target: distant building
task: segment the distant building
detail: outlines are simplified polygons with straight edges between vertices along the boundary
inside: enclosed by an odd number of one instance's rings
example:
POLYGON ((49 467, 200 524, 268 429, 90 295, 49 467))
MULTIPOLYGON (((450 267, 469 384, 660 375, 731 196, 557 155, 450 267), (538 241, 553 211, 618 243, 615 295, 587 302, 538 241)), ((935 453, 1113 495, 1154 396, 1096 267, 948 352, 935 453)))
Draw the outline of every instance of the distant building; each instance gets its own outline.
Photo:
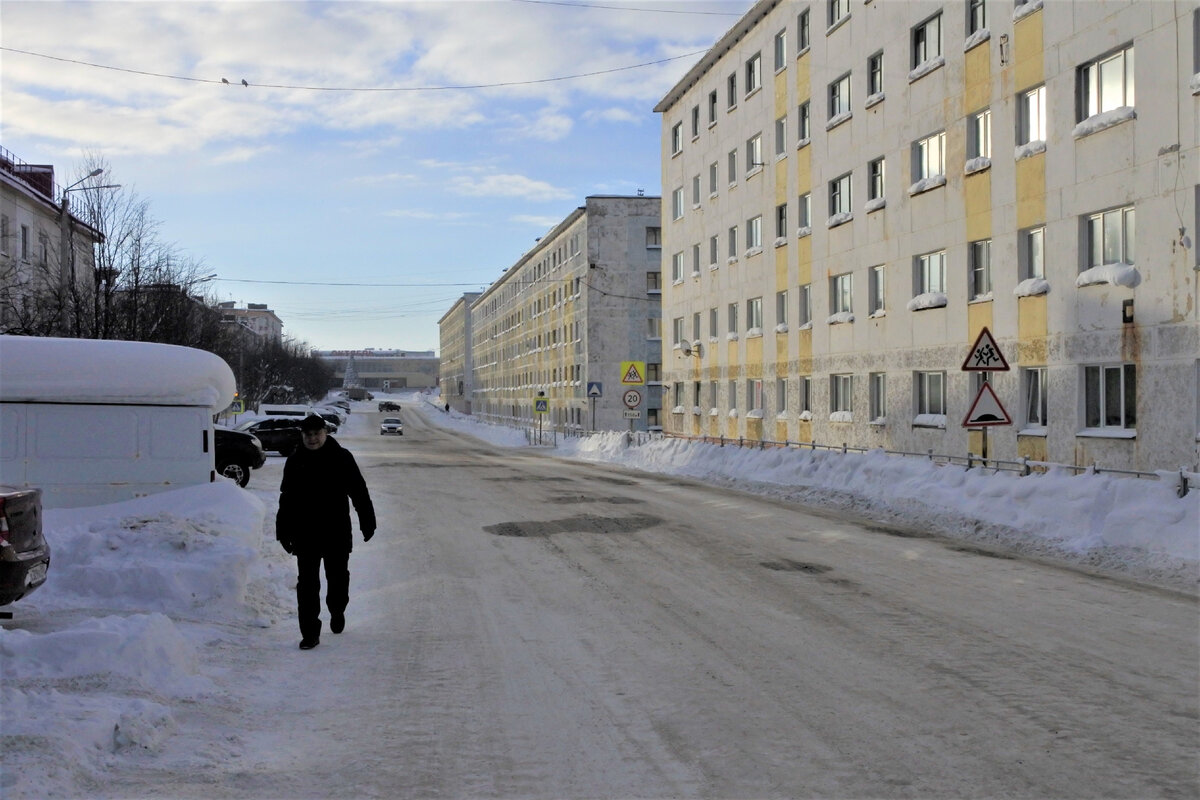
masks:
POLYGON ((1196 464, 1200 412, 1198 301, 1200 14, 1193 3, 1174 4, 1144 0, 831 0, 811 3, 759 0, 662 99, 663 246, 672 268, 662 290, 669 410, 663 428, 673 433, 956 454, 987 452, 990 456, 1148 471, 1196 464), (992 373, 963 370, 968 353, 986 327, 1011 369, 992 373), (984 379, 1013 424, 969 431, 964 425, 985 395, 984 379))
POLYGON ((472 413, 500 422, 536 423, 559 429, 657 429, 660 424, 661 393, 660 262, 660 197, 590 196, 471 304, 470 359, 474 367, 472 413), (642 384, 623 386, 622 364, 643 364, 642 384), (642 401, 633 405, 637 418, 626 417, 625 391, 634 390, 642 401))
POLYGON ((217 308, 221 312, 223 321, 237 323, 265 340, 273 341, 277 343, 282 342, 283 336, 283 323, 279 318, 266 304, 248 303, 246 308, 238 308, 233 301, 219 302, 217 308))
POLYGON ((460 412, 468 414, 472 412, 473 376, 473 363, 470 345, 472 333, 470 306, 481 294, 476 292, 464 294, 439 321, 441 388, 441 395, 444 402, 460 412))
POLYGON ((437 386, 439 371, 439 360, 433 351, 413 351, 368 348, 359 350, 314 350, 313 355, 330 365, 334 372, 334 387, 342 388, 348 367, 358 375, 358 384, 374 393, 410 389, 427 389, 437 386))

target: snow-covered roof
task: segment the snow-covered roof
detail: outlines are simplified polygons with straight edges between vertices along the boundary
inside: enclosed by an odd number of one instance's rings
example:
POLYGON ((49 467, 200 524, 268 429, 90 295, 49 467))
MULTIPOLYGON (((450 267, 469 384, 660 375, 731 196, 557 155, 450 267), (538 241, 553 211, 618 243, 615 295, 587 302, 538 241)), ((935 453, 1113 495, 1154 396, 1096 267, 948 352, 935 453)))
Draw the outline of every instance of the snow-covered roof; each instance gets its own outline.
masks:
POLYGON ((229 405, 234 396, 236 384, 233 372, 225 361, 214 354, 188 347, 142 342, 11 336, 0 336, 0 402, 53 402, 201 406, 219 410, 229 405))

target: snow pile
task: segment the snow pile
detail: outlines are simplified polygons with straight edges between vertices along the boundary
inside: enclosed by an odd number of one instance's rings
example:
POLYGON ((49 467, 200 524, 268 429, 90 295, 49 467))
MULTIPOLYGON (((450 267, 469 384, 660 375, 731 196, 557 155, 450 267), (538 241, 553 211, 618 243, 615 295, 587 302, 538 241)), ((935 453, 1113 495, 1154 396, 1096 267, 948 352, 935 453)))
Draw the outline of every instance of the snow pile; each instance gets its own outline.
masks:
POLYGON ((919 65, 908 73, 908 81, 911 83, 916 81, 933 71, 940 68, 945 65, 945 57, 940 55, 919 65))
POLYGON ((1125 106, 1105 112, 1094 115, 1078 123, 1073 130, 1073 138, 1081 138, 1137 117, 1136 110, 1132 107, 1125 106))
POLYGON ((907 303, 907 310, 912 311, 922 310, 934 308, 945 307, 948 301, 945 293, 939 292, 928 292, 917 295, 907 303))
POLYGON ((963 52, 967 52, 982 43, 989 40, 991 36, 990 30, 986 28, 982 28, 968 36, 963 45, 963 52))
POLYGON ((868 96, 863 107, 868 109, 882 102, 886 99, 885 93, 881 91, 872 94, 868 96))
POLYGON ((991 160, 987 157, 977 157, 968 160, 965 165, 964 169, 964 173, 968 175, 990 169, 991 165, 991 160))
POLYGON ((826 322, 831 325, 849 323, 853 323, 855 319, 853 312, 838 312, 828 317, 826 322))
POLYGON ((839 226, 853 220, 853 214, 850 212, 840 212, 829 217, 826 222, 827 228, 831 228, 839 226))
POLYGON ((852 111, 844 111, 832 117, 827 121, 826 126, 827 131, 831 130, 852 118, 852 111))
POLYGON ((908 194, 912 196, 946 185, 946 179, 944 173, 921 179, 913 183, 908 190, 908 194))
POLYGON ((1101 284, 1108 284, 1116 286, 1136 287, 1140 282, 1140 274, 1134 266, 1121 263, 1112 263, 1093 267, 1080 273, 1076 279, 1076 286, 1080 287, 1101 284))
POLYGON ((1018 21, 1042 9, 1044 0, 1029 0, 1018 5, 1014 10, 1013 18, 1014 22, 1018 21))
POLYGON ((882 208, 886 207, 886 198, 880 197, 868 201, 865 205, 865 213, 871 213, 882 208))
POLYGON ((1042 295, 1047 294, 1050 290, 1050 285, 1045 279, 1039 278, 1030 278, 1022 281, 1014 288, 1013 293, 1018 297, 1042 295))
POLYGON ((1014 150, 1014 160, 1019 161, 1037 154, 1046 152, 1046 142, 1043 140, 1035 140, 1018 146, 1014 150))

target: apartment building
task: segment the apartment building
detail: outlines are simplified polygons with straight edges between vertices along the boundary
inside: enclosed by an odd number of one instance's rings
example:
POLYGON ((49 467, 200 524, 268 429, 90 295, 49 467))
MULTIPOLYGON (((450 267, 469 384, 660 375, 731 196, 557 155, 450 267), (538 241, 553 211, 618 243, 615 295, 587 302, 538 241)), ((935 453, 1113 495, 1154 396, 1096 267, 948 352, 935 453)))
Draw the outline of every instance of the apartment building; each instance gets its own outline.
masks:
POLYGON ((463 294, 439 321, 439 343, 441 396, 444 403, 463 413, 470 414, 472 410, 471 400, 473 391, 473 368, 469 344, 471 339, 471 323, 470 306, 481 294, 475 292, 463 294))
POLYGON ((656 430, 661 423, 660 230, 660 196, 590 196, 482 293, 470 307, 474 372, 473 413, 499 422, 536 423, 557 429, 656 430), (623 384, 630 361, 644 366, 643 384, 623 384), (641 402, 628 409, 623 397, 630 388, 641 396, 641 402))
POLYGON ((264 340, 270 340, 277 343, 282 342, 283 336, 282 332, 283 323, 267 304, 248 303, 245 308, 239 308, 235 301, 224 301, 218 303, 217 307, 222 316, 222 321, 238 324, 264 340))
POLYGON ((923 453, 976 454, 1141 470, 1196 466, 1200 420, 1197 229, 1200 14, 1194 5, 1143 0, 975 0, 947 2, 928 0, 761 0, 662 99, 663 246, 671 271, 663 287, 665 430, 673 433, 872 447, 923 453), (986 328, 995 347, 989 364, 965 363, 986 328), (993 392, 996 414, 971 416, 993 392), (967 429, 964 421, 993 422, 1007 414, 1011 423, 967 429))

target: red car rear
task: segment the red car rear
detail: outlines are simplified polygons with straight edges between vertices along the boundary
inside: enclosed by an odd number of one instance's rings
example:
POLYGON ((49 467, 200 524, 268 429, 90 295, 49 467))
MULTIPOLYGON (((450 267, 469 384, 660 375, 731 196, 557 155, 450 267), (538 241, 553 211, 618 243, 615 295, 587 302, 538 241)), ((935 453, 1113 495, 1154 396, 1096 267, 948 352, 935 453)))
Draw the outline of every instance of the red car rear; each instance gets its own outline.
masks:
POLYGON ((29 594, 46 581, 50 562, 50 547, 43 537, 42 522, 41 490, 0 486, 0 605, 7 605, 29 594))

